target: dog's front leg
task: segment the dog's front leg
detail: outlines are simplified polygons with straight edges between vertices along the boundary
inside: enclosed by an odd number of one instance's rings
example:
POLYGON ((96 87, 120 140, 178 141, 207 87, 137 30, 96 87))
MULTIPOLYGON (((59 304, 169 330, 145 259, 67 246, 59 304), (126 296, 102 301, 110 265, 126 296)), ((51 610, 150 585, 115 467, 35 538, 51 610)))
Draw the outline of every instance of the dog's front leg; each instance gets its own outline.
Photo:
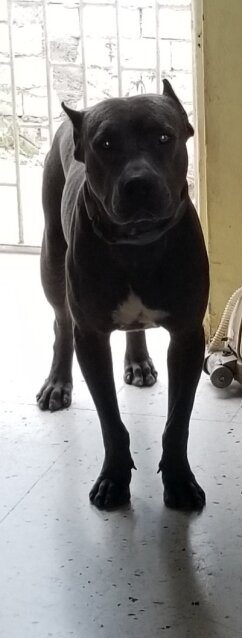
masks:
POLYGON ((129 486, 131 479, 131 470, 134 466, 129 447, 129 434, 121 420, 117 400, 113 375, 112 358, 109 338, 110 334, 103 334, 82 330, 74 326, 74 339, 77 358, 95 404, 100 419, 105 451, 105 457, 101 472, 90 493, 90 501, 99 508, 109 509, 122 505, 130 500, 130 491, 129 486))
POLYGON ((171 334, 171 339, 168 351, 168 376, 169 380, 168 399, 168 417, 163 436, 163 453, 159 468, 162 472, 162 476, 164 484, 164 500, 166 505, 173 508, 190 509, 202 509, 205 503, 205 495, 202 489, 198 484, 190 468, 187 456, 187 446, 189 431, 189 422, 197 386, 201 373, 204 355, 204 333, 202 327, 196 331, 184 334, 171 334))

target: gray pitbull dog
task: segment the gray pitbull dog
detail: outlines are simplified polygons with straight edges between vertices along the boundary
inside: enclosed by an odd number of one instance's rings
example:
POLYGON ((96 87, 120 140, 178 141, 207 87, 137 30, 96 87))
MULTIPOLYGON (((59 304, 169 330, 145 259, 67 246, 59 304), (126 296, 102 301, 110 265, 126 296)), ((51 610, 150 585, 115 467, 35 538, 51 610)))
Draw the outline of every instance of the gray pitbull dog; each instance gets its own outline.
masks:
POLYGON ((55 411, 71 404, 73 348, 97 409, 101 424, 105 453, 102 469, 90 493, 91 502, 100 508, 114 508, 130 500, 131 469, 135 467, 130 451, 129 435, 121 419, 114 384, 110 343, 110 333, 115 329, 127 331, 124 381, 137 386, 151 386, 156 380, 157 374, 146 347, 145 328, 161 326, 170 332, 170 342, 168 353, 168 415, 163 437, 163 452, 159 465, 164 485, 164 500, 167 506, 185 509, 201 509, 205 503, 205 495, 192 473, 187 457, 189 422, 204 355, 203 319, 208 299, 208 262, 199 220, 188 193, 186 140, 194 133, 185 111, 168 81, 164 80, 164 94, 108 99, 79 113, 62 105, 69 118, 59 127, 45 162, 43 184, 43 202, 45 225, 41 257, 42 281, 46 296, 55 311, 54 332, 55 336, 53 361, 49 375, 37 397, 39 408, 55 411))

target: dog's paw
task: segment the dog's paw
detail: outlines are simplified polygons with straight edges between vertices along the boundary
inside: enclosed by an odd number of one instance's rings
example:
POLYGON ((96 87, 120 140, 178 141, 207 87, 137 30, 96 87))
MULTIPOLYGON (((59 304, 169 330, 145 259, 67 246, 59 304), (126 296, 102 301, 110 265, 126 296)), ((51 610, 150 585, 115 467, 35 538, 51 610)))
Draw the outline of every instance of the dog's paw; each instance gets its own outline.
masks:
POLYGON ((66 408, 67 408, 71 405, 72 393, 72 382, 64 382, 48 378, 43 385, 36 397, 38 405, 41 410, 50 410, 51 412, 66 408))
POLYGON ((104 478, 100 476, 97 480, 89 494, 90 499, 91 503, 99 509, 111 510, 122 506, 130 502, 130 490, 128 485, 123 485, 112 480, 107 478, 104 478))
POLYGON ((124 378, 125 383, 138 387, 151 386, 156 382, 158 374, 154 366, 152 359, 148 356, 146 359, 140 362, 130 361, 125 361, 124 378))
POLYGON ((164 488, 164 502, 166 506, 175 509, 179 509, 187 511, 201 511, 205 505, 206 501, 205 493, 204 492, 197 482, 193 474, 179 480, 179 477, 170 479, 163 476, 164 488))

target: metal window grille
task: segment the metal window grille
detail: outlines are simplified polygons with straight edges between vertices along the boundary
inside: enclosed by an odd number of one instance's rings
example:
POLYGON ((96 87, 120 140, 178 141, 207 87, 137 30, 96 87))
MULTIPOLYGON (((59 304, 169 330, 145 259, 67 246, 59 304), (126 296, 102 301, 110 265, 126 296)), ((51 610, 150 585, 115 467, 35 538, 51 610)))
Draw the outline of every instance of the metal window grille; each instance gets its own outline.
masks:
MULTIPOLYGON (((43 43, 45 55, 46 81, 48 112, 47 126, 49 135, 49 140, 51 144, 54 134, 53 111, 53 70, 57 67, 69 68, 71 67, 79 69, 82 75, 82 81, 83 93, 82 97, 84 106, 88 105, 89 101, 88 92, 88 69, 86 57, 85 8, 90 7, 112 7, 115 15, 116 67, 118 94, 120 96, 124 95, 123 76, 126 71, 140 74, 138 90, 144 93, 145 89, 142 77, 143 72, 152 72, 155 79, 155 91, 160 94, 162 87, 162 74, 160 46, 161 42, 160 30, 161 26, 161 10, 167 7, 170 11, 172 7, 178 9, 184 8, 190 11, 190 2, 186 0, 174 0, 173 5, 171 0, 147 0, 147 2, 134 0, 133 4, 141 11, 146 7, 151 8, 153 12, 155 47, 155 65, 148 69, 141 66, 128 66, 123 63, 121 51, 120 18, 120 8, 123 0, 95 1, 89 0, 72 0, 78 9, 79 19, 79 31, 81 58, 80 62, 70 62, 66 60, 56 62, 52 60, 48 24, 48 9, 54 0, 16 0, 16 6, 39 6, 42 12, 43 28, 43 43)), ((20 154, 19 121, 17 110, 16 65, 15 46, 13 29, 14 13, 14 0, 7 0, 7 17, 5 21, 8 27, 9 59, 0 63, 10 66, 12 107, 12 121, 15 162, 15 179, 11 181, 0 181, 0 187, 12 188, 16 189, 17 203, 18 242, 10 245, 0 244, 0 250, 8 250, 24 252, 32 252, 39 251, 39 246, 27 246, 25 242, 25 233, 21 185, 20 154)), ((29 127, 34 126, 31 122, 21 121, 21 127, 29 127)))

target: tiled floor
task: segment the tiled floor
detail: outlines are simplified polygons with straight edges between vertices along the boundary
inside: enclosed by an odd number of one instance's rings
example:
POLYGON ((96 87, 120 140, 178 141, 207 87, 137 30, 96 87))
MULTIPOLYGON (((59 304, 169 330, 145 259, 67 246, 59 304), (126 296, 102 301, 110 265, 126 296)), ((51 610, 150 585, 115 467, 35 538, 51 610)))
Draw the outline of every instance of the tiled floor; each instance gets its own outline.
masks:
POLYGON ((207 506, 201 515, 187 515, 167 510, 163 505, 161 478, 156 472, 160 455, 161 433, 165 421, 167 388, 165 364, 167 337, 162 331, 151 331, 148 335, 151 353, 159 370, 159 382, 152 390, 124 387, 122 380, 123 335, 115 334, 113 340, 116 381, 121 411, 130 432, 132 449, 138 471, 133 473, 131 507, 115 513, 99 512, 89 504, 88 491, 100 468, 103 452, 97 416, 79 371, 75 366, 75 389, 73 405, 68 411, 54 414, 40 413, 35 404, 35 395, 49 367, 52 343, 51 311, 44 299, 39 282, 38 257, 0 255, 1 322, 1 420, 0 585, 0 634, 1 638, 125 638, 161 638, 239 638, 242 634, 242 414, 242 389, 235 384, 226 391, 215 390, 205 375, 201 379, 191 425, 190 446, 190 462, 207 494, 207 506))

